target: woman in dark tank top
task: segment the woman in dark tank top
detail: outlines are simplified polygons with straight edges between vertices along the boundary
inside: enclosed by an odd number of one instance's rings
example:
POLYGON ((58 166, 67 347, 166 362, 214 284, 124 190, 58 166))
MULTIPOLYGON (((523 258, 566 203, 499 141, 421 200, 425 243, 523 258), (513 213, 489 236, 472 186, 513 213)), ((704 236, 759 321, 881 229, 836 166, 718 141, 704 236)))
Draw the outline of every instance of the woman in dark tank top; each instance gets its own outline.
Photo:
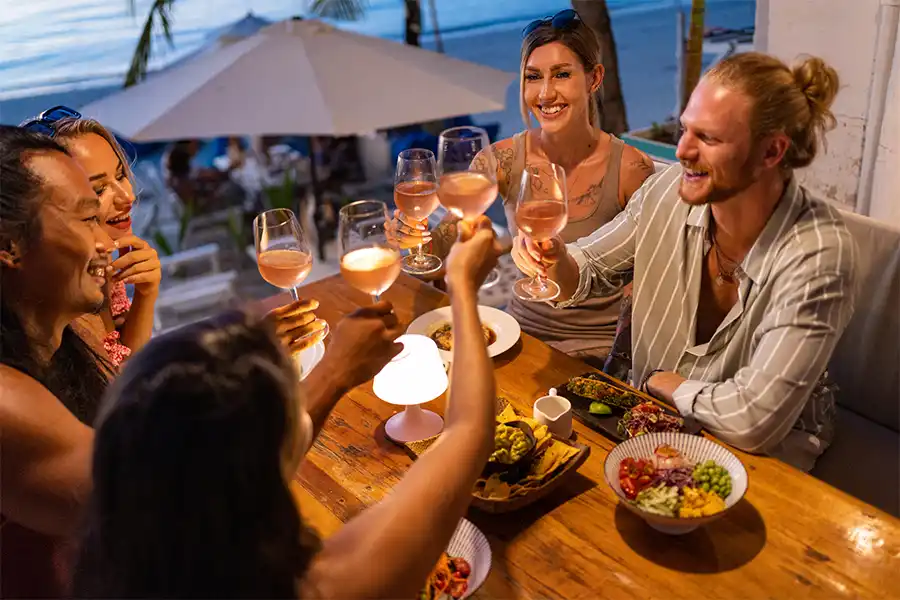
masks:
MULTIPOLYGON (((527 130, 491 145, 498 167, 498 181, 511 235, 516 236, 515 210, 522 172, 530 162, 552 161, 566 169, 569 219, 561 235, 567 243, 589 235, 614 218, 624 207, 631 195, 654 170, 652 161, 639 151, 599 128, 595 93, 601 86, 604 72, 600 60, 600 46, 594 34, 578 17, 576 11, 566 10, 551 18, 535 22, 524 29, 521 53, 520 104, 527 130), (538 127, 532 128, 531 116, 536 119, 538 127)), ((513 297, 506 310, 517 318, 524 331, 569 354, 601 368, 613 342, 621 301, 621 293, 608 297, 594 298, 578 306, 560 310, 543 303, 526 303, 513 297)), ((433 243, 432 253, 445 256, 456 236, 452 217, 447 217, 432 235, 433 243)), ((405 222, 399 217, 390 223, 390 230, 402 247, 413 247, 421 241, 422 233, 415 233, 414 222, 405 222)))

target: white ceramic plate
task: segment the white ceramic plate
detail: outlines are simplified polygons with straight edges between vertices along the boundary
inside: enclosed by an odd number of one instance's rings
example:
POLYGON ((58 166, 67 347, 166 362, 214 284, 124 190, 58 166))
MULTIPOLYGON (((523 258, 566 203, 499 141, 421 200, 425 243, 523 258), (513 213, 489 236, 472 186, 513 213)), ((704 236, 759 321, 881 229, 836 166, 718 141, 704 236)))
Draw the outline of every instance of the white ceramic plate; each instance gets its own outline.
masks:
POLYGON ((468 580, 468 588, 462 598, 466 598, 472 595, 485 581, 492 565, 492 555, 489 543, 485 536, 476 526, 466 519, 461 519, 446 549, 447 554, 451 557, 460 557, 465 559, 471 567, 471 574, 468 580))
POLYGON ((606 481, 627 509, 643 518, 652 527, 664 533, 678 535, 690 532, 700 526, 720 518, 742 499, 748 487, 749 479, 746 469, 737 456, 724 447, 708 439, 695 435, 671 432, 639 435, 619 444, 607 455, 604 467, 606 481), (695 463, 711 460, 726 469, 731 477, 732 491, 725 500, 726 510, 711 516, 690 518, 681 518, 656 515, 642 510, 630 502, 622 491, 619 483, 618 472, 621 461, 628 456, 637 459, 648 459, 653 456, 656 448, 662 444, 668 444, 680 452, 686 458, 695 463))
MULTIPOLYGON (((521 329, 517 321, 510 315, 495 308, 484 306, 478 306, 479 316, 482 324, 492 329, 496 335, 496 340, 488 348, 489 357, 495 357, 510 349, 517 342, 521 335, 521 329)), ((444 324, 452 321, 451 307, 447 306, 436 309, 422 315, 415 319, 407 329, 407 333, 423 335, 430 337, 434 332, 444 324)), ((438 350, 445 361, 451 361, 453 352, 438 350)))
POLYGON ((325 353, 325 344, 321 341, 303 351, 299 355, 299 360, 302 367, 301 381, 305 379, 308 375, 322 359, 325 353))

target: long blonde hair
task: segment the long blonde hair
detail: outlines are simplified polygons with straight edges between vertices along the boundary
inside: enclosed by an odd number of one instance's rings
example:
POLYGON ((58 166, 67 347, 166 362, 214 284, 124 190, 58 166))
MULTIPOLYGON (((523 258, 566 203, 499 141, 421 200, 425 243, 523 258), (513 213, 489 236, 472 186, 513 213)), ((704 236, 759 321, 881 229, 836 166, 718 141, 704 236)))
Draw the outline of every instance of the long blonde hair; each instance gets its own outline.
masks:
POLYGON ((55 137, 63 146, 68 146, 68 141, 73 138, 88 134, 95 134, 101 136, 108 143, 115 153, 123 166, 125 174, 134 189, 136 189, 133 171, 126 153, 113 134, 95 119, 87 118, 65 118, 54 124, 55 137))
MULTIPOLYGON (((602 64, 600 44, 592 30, 578 18, 570 26, 559 28, 554 26, 549 22, 540 25, 526 35, 522 42, 520 66, 520 111, 526 128, 530 128, 531 122, 531 115, 524 98, 525 76, 525 70, 529 57, 536 48, 555 42, 559 42, 571 50, 579 59, 586 73, 591 73, 597 65, 602 64)), ((588 115, 591 126, 599 127, 600 108, 598 104, 596 94, 590 93, 588 115)))
POLYGON ((751 131, 755 140, 776 132, 783 132, 792 142, 782 162, 783 169, 790 170, 808 166, 815 157, 826 133, 835 127, 836 121, 831 106, 838 92, 840 83, 837 72, 820 58, 811 56, 806 57, 792 67, 772 56, 755 52, 749 52, 731 56, 712 67, 704 77, 747 95, 752 100, 751 131))

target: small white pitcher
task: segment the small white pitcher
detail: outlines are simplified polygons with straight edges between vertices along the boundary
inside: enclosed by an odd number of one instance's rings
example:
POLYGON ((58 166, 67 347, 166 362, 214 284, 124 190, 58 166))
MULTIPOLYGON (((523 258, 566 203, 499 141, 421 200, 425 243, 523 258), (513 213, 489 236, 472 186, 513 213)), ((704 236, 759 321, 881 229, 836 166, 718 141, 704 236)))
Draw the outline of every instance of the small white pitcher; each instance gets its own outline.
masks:
POLYGON ((533 418, 539 423, 547 426, 551 433, 563 439, 567 439, 572 436, 573 428, 571 403, 565 398, 557 395, 556 388, 549 390, 549 395, 537 399, 533 406, 533 418))

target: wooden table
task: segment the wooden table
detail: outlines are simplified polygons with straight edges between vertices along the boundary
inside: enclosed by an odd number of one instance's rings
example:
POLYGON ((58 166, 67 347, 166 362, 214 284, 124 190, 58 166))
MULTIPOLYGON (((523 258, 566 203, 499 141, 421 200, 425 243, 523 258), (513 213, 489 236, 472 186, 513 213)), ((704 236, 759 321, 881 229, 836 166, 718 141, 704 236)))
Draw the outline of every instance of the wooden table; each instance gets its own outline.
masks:
MULTIPOLYGON (((744 500, 719 521, 684 536, 672 537, 656 532, 621 506, 603 478, 603 462, 614 442, 576 421, 579 441, 592 445, 592 453, 574 480, 541 502, 509 515, 488 515, 471 508, 468 517, 489 537, 493 555, 493 570, 476 598, 660 599, 679 598, 764 599, 900 597, 900 521, 777 460, 736 452, 749 470, 750 486, 744 500)), ((354 389, 339 403, 301 469, 303 516, 325 536, 381 498, 403 477, 412 461, 404 451, 384 437, 383 423, 396 409, 373 396, 371 383, 354 389)), ((529 413, 533 400, 569 378, 590 368, 525 334, 515 347, 495 360, 498 393, 510 399, 517 409, 529 413)), ((336 276, 304 287, 301 296, 320 300, 319 315, 334 325, 342 316, 372 301, 336 276)), ((403 322, 448 302, 447 296, 403 274, 385 296, 403 322)), ((442 412, 443 399, 427 407, 442 412)), ((286 296, 268 300, 269 307, 286 300, 286 296)))

